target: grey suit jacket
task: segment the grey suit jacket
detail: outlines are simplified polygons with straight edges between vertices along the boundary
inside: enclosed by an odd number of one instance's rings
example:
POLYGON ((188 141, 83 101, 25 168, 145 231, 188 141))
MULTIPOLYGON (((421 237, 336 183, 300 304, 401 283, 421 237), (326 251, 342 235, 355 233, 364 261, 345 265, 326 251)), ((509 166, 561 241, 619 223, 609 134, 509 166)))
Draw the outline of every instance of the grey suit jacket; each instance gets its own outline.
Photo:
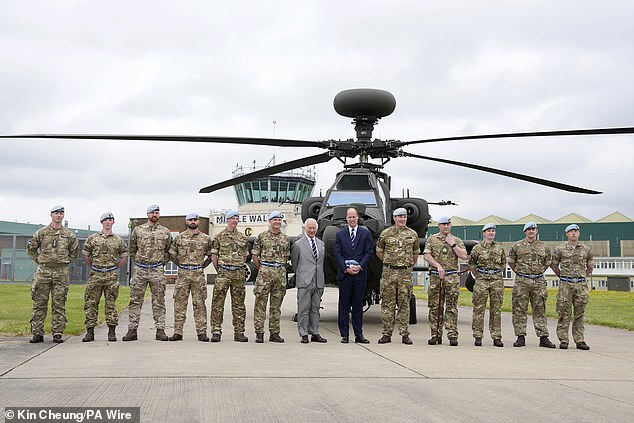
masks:
POLYGON ((291 261, 295 274, 297 288, 308 288, 315 282, 317 288, 324 288, 325 284, 324 269, 323 269, 325 250, 323 241, 319 239, 315 238, 318 251, 318 258, 316 261, 314 258, 311 245, 306 235, 304 235, 293 244, 291 254, 291 261))

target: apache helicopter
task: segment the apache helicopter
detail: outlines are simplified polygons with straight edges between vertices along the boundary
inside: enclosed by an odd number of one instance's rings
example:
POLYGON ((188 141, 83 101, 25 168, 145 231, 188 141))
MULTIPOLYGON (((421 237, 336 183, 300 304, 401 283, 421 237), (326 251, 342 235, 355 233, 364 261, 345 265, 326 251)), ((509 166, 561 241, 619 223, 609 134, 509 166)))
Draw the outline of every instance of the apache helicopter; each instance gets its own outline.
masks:
MULTIPOLYGON (((482 171, 566 191, 587 194, 601 194, 597 191, 480 165, 421 155, 403 151, 404 147, 420 144, 480 139, 627 134, 634 133, 634 127, 590 129, 460 136, 407 141, 372 139, 373 129, 380 119, 389 115, 395 110, 396 100, 392 94, 383 90, 362 88, 342 91, 334 97, 334 108, 338 114, 352 119, 356 133, 356 139, 316 141, 269 138, 220 137, 210 136, 46 134, 0 136, 0 138, 32 138, 196 142, 285 147, 320 148, 326 152, 272 166, 211 185, 200 189, 199 193, 209 193, 244 182, 286 171, 327 162, 335 158, 343 164, 344 170, 337 174, 335 181, 323 197, 310 197, 302 203, 302 220, 312 217, 318 221, 319 229, 318 236, 325 241, 327 257, 325 264, 326 281, 335 284, 336 264, 334 257, 334 245, 335 233, 346 224, 345 216, 348 207, 353 206, 359 211, 359 224, 368 228, 376 240, 383 229, 391 226, 392 210, 403 206, 408 212, 407 225, 417 232, 423 250, 430 221, 428 204, 447 205, 454 204, 447 201, 430 203, 421 198, 395 198, 390 195, 391 177, 382 171, 385 164, 395 158, 408 157, 443 163, 482 171), (346 160, 357 157, 358 161, 349 165, 346 160), (371 163, 370 159, 378 160, 379 164, 371 163)), ((370 264, 365 300, 367 306, 380 301, 380 280, 382 265, 376 256, 370 264)), ((465 241, 469 252, 477 241, 465 241)), ((415 300, 409 320, 415 320, 415 300)), ((253 267, 246 266, 253 272, 253 267)))

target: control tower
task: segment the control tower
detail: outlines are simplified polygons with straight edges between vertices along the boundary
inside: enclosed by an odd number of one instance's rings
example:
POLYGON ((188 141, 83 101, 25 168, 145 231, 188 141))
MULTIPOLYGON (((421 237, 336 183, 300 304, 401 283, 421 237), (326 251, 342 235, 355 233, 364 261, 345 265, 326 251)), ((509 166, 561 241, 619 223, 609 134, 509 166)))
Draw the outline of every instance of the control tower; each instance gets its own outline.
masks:
MULTIPOLYGON (((314 168, 305 167, 259 178, 235 185, 234 190, 240 214, 240 219, 238 229, 248 236, 254 236, 268 229, 268 214, 273 211, 279 211, 284 215, 282 231, 288 235, 298 235, 302 234, 301 204, 305 199, 311 196, 316 182, 316 172, 314 168)), ((210 235, 214 235, 225 227, 226 223, 225 216, 227 209, 212 210, 210 214, 210 235)), ((241 176, 267 167, 274 164, 275 157, 265 166, 256 166, 254 161, 252 166, 237 166, 232 173, 233 178, 241 176)))

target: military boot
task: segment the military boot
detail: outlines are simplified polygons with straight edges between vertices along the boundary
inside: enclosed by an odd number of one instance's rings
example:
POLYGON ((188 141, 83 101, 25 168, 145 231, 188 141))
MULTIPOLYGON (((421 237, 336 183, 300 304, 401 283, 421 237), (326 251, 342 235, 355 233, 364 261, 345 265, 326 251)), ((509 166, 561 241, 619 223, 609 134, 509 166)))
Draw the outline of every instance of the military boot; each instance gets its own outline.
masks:
POLYGON ((33 338, 28 342, 33 343, 40 343, 44 341, 43 336, 44 335, 33 335, 33 338))
POLYGON ((138 339, 137 334, 137 330, 135 329, 129 329, 127 333, 122 337, 122 341, 135 341, 138 339))
POLYGON ((280 333, 272 333, 272 332, 270 333, 269 342, 282 343, 284 343, 284 339, 278 334, 280 333))
POLYGON ((181 334, 175 333, 170 337, 169 336, 169 341, 180 341, 184 338, 183 337, 181 334))
POLYGON ((87 327, 87 332, 85 336, 82 338, 82 342, 91 342, 95 340, 94 335, 94 327, 89 327, 88 329, 87 327))
POLYGON ((61 334, 55 334, 53 337, 53 342, 58 343, 63 343, 64 341, 61 334))
POLYGON ((221 340, 221 334, 215 333, 213 333, 211 338, 211 342, 220 342, 221 340))
POLYGON ((378 340, 378 344, 383 344, 390 343, 391 341, 391 336, 385 335, 384 335, 378 340))
POLYGON ((568 349, 568 347, 569 343, 566 341, 561 341, 560 344, 560 349, 568 349))
POLYGON ((258 343, 263 343, 264 341, 264 334, 262 333, 256 333, 256 338, 255 342, 258 343))
POLYGON ((542 336, 544 337, 540 337, 540 342, 539 346, 541 347, 552 348, 556 348, 556 345, 550 341, 548 337, 546 336, 542 336))
POLYGON ((164 329, 157 329, 156 332, 155 339, 157 340, 164 341, 168 341, 169 339, 169 338, 165 333, 164 329))
POLYGON ((584 341, 576 343, 576 348, 582 350, 586 350, 584 351, 590 350, 590 348, 584 341))
MULTIPOLYGON (((514 347, 524 347, 525 345, 525 336, 523 335, 519 335, 517 338, 517 339, 513 344, 514 347)), ((541 346, 541 343, 540 344, 541 346)))
POLYGON ((501 339, 494 339, 493 341, 493 345, 497 347, 503 347, 504 345, 501 339))
MULTIPOLYGON (((450 344, 450 346, 458 346, 458 339, 456 338, 449 338, 450 344)), ((439 343, 440 345, 440 342, 439 343)))
POLYGON ((438 345, 442 344, 442 338, 437 338, 434 336, 428 340, 428 345, 434 345, 438 344, 438 345))
POLYGON ((115 342, 117 341, 116 334, 116 326, 108 326, 109 329, 107 337, 109 342, 115 342))
POLYGON ((238 333, 240 334, 234 334, 234 341, 239 342, 248 342, 248 337, 247 337, 242 333, 238 333))
POLYGON ((475 346, 480 347, 482 346, 482 338, 475 338, 474 343, 475 346))
POLYGON ((206 333, 202 333, 204 334, 199 334, 197 335, 198 339, 198 341, 205 342, 209 342, 210 340, 206 333))

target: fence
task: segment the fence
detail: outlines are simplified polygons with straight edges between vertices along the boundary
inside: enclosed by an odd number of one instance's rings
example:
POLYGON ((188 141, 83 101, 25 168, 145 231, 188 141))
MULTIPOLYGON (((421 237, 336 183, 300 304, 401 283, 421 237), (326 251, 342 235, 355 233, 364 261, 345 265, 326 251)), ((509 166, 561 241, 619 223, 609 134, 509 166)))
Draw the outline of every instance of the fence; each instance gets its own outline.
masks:
MULTIPOLYGON (((0 234, 0 283, 31 283, 33 279, 37 266, 30 258, 27 253, 26 247, 30 236, 22 235, 12 235, 0 234)), ((81 254, 81 250, 86 240, 80 238, 79 255, 77 259, 70 264, 70 284, 85 284, 90 274, 90 269, 84 261, 81 254)), ((120 285, 128 285, 129 277, 129 264, 118 270, 119 281, 120 285)))

